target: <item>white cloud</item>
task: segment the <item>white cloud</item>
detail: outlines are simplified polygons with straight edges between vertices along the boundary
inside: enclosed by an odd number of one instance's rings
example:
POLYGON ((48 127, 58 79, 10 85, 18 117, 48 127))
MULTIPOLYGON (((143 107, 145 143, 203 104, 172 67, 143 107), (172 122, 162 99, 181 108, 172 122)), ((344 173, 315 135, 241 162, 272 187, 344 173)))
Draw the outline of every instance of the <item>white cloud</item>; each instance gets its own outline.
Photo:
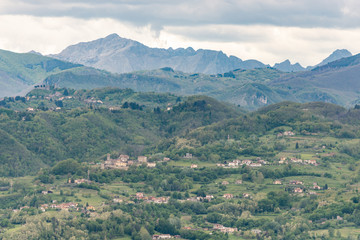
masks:
POLYGON ((357 29, 340 29, 318 28, 280 27, 265 25, 210 25, 206 27, 165 27, 162 37, 164 39, 169 39, 175 47, 185 47, 190 45, 196 48, 209 48, 219 50, 223 50, 225 53, 237 56, 243 59, 256 59, 268 64, 272 64, 288 59, 293 63, 298 62, 305 66, 310 65, 314 65, 320 62, 336 49, 341 49, 346 48, 354 54, 360 52, 360 48, 356 43, 360 41, 360 27, 357 29))
POLYGON ((159 30, 150 25, 139 26, 109 18, 83 19, 68 17, 39 17, 23 15, 0 15, 0 48, 18 52, 26 52, 33 50, 46 54, 57 53, 72 44, 85 41, 89 41, 104 37, 112 33, 116 33, 122 37, 133 39, 151 47, 172 48, 182 47, 186 48, 190 46, 196 49, 206 49, 221 50, 229 55, 234 55, 244 60, 249 59, 256 59, 271 65, 289 58, 293 62, 299 62, 303 65, 313 65, 319 63, 333 51, 340 48, 346 48, 354 53, 360 52, 360 48, 357 44, 360 40, 360 28, 352 29, 310 28, 259 25, 212 24, 191 26, 165 26, 159 30))
POLYGON ((53 17, 65 16, 77 18, 111 18, 132 23, 139 26, 154 25, 158 28, 165 26, 188 26, 214 24, 224 24, 265 25, 308 27, 356 27, 360 21, 359 11, 359 3, 355 0, 304 0, 300 1, 288 0, 173 0, 169 1, 159 0, 146 1, 142 0, 104 0, 100 1, 90 0, 53 0, 49 1, 39 0, 2 0, 0 14, 19 14, 36 16, 53 17))
POLYGON ((103 37, 112 33, 117 33, 123 37, 130 38, 145 42, 153 46, 159 45, 159 39, 155 38, 150 26, 136 27, 130 24, 125 24, 115 20, 107 18, 95 19, 79 19, 68 17, 38 17, 19 15, 2 15, 0 18, 0 48, 18 52, 26 52, 32 50, 40 52, 44 54, 57 53, 70 45, 80 42, 94 40, 103 37))

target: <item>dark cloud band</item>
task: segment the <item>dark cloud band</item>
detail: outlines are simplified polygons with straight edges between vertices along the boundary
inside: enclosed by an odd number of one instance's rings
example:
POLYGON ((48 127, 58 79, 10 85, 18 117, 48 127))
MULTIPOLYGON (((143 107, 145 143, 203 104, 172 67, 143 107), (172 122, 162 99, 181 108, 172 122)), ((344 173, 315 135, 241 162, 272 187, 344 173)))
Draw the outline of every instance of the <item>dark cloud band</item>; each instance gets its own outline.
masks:
POLYGON ((104 0, 100 1, 96 0, 55 0, 51 1, 37 0, 24 0, 12 1, 8 0, 4 7, 0 10, 0 14, 20 14, 38 16, 65 16, 88 19, 89 18, 111 18, 131 23, 137 25, 153 25, 160 29, 164 26, 188 26, 218 24, 246 25, 263 24, 282 26, 340 28, 348 28, 357 27, 360 21, 360 17, 358 13, 360 9, 360 2, 349 0, 304 0, 300 1, 288 0, 174 0, 170 1, 158 0, 151 1, 145 0, 104 0))

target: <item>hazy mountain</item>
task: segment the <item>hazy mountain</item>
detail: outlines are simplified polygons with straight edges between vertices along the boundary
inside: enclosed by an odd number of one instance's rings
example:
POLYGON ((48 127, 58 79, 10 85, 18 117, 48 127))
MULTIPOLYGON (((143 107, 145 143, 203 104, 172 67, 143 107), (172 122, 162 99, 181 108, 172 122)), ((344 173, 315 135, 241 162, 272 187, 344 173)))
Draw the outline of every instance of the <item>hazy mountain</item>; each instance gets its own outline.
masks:
POLYGON ((170 92, 179 95, 201 94, 211 96, 219 100, 226 101, 250 109, 286 100, 290 100, 299 102, 320 101, 340 104, 344 106, 351 106, 360 99, 360 54, 350 57, 341 59, 316 68, 311 71, 305 71, 288 73, 272 68, 266 68, 246 70, 239 69, 221 74, 214 75, 185 73, 169 68, 147 71, 141 71, 123 74, 114 74, 86 67, 71 69, 49 76, 45 82, 49 84, 56 84, 61 87, 84 88, 90 89, 98 87, 113 86, 123 88, 129 88, 139 91, 170 92))
POLYGON ((90 89, 102 87, 109 87, 130 88, 136 91, 147 92, 168 92, 179 95, 191 95, 198 94, 210 96, 220 100, 236 104, 248 109, 252 109, 283 100, 282 96, 287 96, 286 92, 277 93, 276 90, 270 89, 265 85, 287 73, 284 73, 272 68, 266 68, 246 70, 236 70, 222 74, 215 75, 199 74, 191 74, 173 70, 172 68, 164 68, 156 70, 146 71, 141 71, 130 73, 114 74, 101 70, 85 67, 81 67, 74 69, 70 69, 47 77, 44 82, 49 85, 55 84, 59 87, 66 87, 78 89, 90 89))
POLYGON ((310 71, 307 71, 290 75, 285 75, 273 81, 269 84, 270 86, 282 89, 295 96, 295 100, 300 101, 322 101, 340 104, 346 106, 350 106, 354 100, 360 98, 360 54, 334 61, 322 66, 317 67, 310 71))
MULTIPOLYGON (((20 54, 7 51, 0 51, 0 97, 19 95, 32 89, 33 85, 43 83, 77 89, 89 89, 107 87, 129 88, 141 92, 167 92, 179 95, 188 95, 199 94, 211 96, 217 99, 239 105, 248 109, 252 109, 285 100, 289 100, 301 102, 312 101, 324 101, 349 106, 360 102, 360 55, 342 58, 322 66, 318 66, 310 71, 294 72, 301 69, 297 64, 292 65, 288 60, 275 66, 279 69, 272 68, 238 69, 218 74, 188 73, 168 67, 164 67, 156 70, 144 70, 120 74, 97 69, 31 53, 20 54)), ((132 46, 136 49, 144 48, 146 58, 160 58, 164 55, 177 54, 179 58, 191 60, 191 53, 194 58, 200 54, 206 55, 217 54, 227 61, 235 61, 235 57, 228 57, 220 52, 204 50, 182 49, 173 50, 157 49, 152 49, 133 41, 120 38, 116 35, 112 35, 100 41, 108 42, 98 49, 99 53, 92 52, 94 48, 90 46, 88 54, 84 47, 73 47, 87 54, 94 55, 98 54, 105 63, 106 59, 103 54, 112 40, 117 47, 121 41, 127 46, 132 46), (149 52, 154 54, 150 56, 149 52)), ((257 61, 247 61, 248 66, 256 67, 257 61)), ((78 44, 87 46, 93 44, 97 45, 98 40, 91 43, 78 44)), ((79 59, 85 55, 78 54, 79 59)))
POLYGON ((359 65, 360 63, 360 54, 358 54, 356 55, 339 59, 335 61, 330 62, 324 65, 316 67, 311 71, 317 71, 332 70, 336 70, 342 68, 346 68, 352 66, 359 65))
POLYGON ((32 50, 28 52, 28 53, 32 54, 41 55, 41 56, 43 55, 39 52, 32 50))
POLYGON ((351 57, 352 55, 352 53, 345 49, 337 49, 320 63, 314 66, 311 66, 306 69, 309 70, 316 68, 317 67, 319 67, 325 65, 331 62, 336 61, 343 58, 351 57))
POLYGON ((283 61, 285 62, 277 63, 273 66, 274 68, 284 72, 293 72, 304 71, 305 69, 299 63, 291 64, 292 63, 288 60, 283 61))
POLYGON ((148 47, 136 41, 119 37, 117 34, 112 34, 106 37, 89 42, 80 43, 68 47, 60 53, 52 56, 58 59, 75 63, 79 63, 88 66, 109 71, 115 73, 120 73, 131 72, 141 70, 148 70, 157 69, 165 67, 170 67, 176 70, 191 73, 205 73, 209 74, 222 73, 240 68, 245 69, 261 68, 266 67, 263 63, 255 60, 250 60, 244 61, 234 56, 229 57, 221 51, 206 50, 200 49, 196 51, 191 48, 184 49, 180 48, 175 50, 171 48, 167 49, 153 48, 148 47))

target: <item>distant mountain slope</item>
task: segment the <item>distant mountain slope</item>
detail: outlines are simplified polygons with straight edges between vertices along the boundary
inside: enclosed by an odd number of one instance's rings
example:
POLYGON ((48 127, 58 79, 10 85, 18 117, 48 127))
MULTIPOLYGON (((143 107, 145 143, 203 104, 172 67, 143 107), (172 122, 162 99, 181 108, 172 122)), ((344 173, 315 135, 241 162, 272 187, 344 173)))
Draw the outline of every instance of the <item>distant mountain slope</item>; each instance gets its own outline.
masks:
POLYGON ((284 72, 293 72, 304 71, 305 69, 299 63, 291 64, 289 60, 285 60, 284 62, 280 63, 276 63, 274 66, 274 68, 284 72))
POLYGON ((340 59, 343 58, 351 57, 353 55, 348 50, 344 49, 336 49, 331 55, 326 58, 320 63, 315 66, 316 67, 325 65, 329 63, 340 59))
POLYGON ((261 68, 266 66, 262 63, 255 60, 249 60, 245 61, 233 56, 229 57, 220 51, 206 50, 200 49, 196 51, 191 48, 184 49, 182 48, 176 49, 168 48, 170 49, 151 48, 132 40, 119 37, 117 34, 112 34, 106 37, 89 42, 84 42, 74 45, 68 47, 60 53, 52 56, 58 59, 75 63, 79 63, 88 66, 109 71, 115 73, 123 73, 144 70, 151 70, 166 67, 170 67, 176 70, 191 73, 205 73, 210 74, 227 72, 238 68, 245 69, 261 68))
POLYGON ((360 63, 360 54, 358 54, 356 55, 344 58, 339 59, 335 61, 329 63, 325 65, 314 68, 312 71, 321 71, 333 69, 345 68, 351 66, 359 65, 360 63))
POLYGON ((295 96, 297 101, 322 101, 340 104, 346 106, 351 105, 353 101, 360 98, 360 54, 354 56, 343 58, 338 60, 316 68, 311 71, 308 71, 290 75, 284 75, 280 78, 273 81, 270 86, 279 88, 284 90, 295 96))
POLYGON ((30 86, 34 84, 42 82, 46 77, 54 73, 56 73, 66 69, 74 68, 81 65, 62 61, 55 59, 31 53, 16 53, 8 51, 0 50, 0 97, 7 96, 11 96, 16 95, 25 90, 31 88, 30 86))
POLYGON ((43 81, 50 86, 55 84, 59 87, 67 87, 77 89, 89 89, 103 87, 109 87, 130 88, 136 91, 170 92, 179 95, 188 95, 199 94, 211 96, 219 100, 230 102, 248 109, 252 109, 279 101, 284 99, 278 96, 279 94, 265 86, 267 84, 285 74, 275 69, 269 68, 246 70, 240 70, 240 69, 217 75, 195 74, 190 74, 174 70, 171 68, 164 68, 156 70, 119 74, 113 74, 103 71, 86 67, 81 67, 74 69, 70 69, 50 76, 43 81))

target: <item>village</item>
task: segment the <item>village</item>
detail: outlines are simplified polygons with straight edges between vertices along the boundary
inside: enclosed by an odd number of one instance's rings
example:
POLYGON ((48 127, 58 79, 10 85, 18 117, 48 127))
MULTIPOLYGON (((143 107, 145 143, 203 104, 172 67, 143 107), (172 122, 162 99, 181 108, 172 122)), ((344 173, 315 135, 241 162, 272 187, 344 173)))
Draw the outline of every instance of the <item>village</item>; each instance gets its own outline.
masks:
MULTIPOLYGON (((301 170, 313 171, 315 169, 322 169, 324 164, 322 157, 334 157, 335 153, 323 150, 322 145, 317 145, 322 151, 317 150, 303 154, 293 151, 285 151, 270 157, 242 156, 233 160, 208 162, 204 162, 197 157, 194 152, 185 152, 175 160, 171 160, 167 154, 162 153, 155 157, 151 154, 147 155, 133 156, 119 152, 108 153, 91 162, 82 164, 87 174, 67 176, 57 187, 41 184, 42 190, 37 193, 50 198, 52 203, 40 204, 36 207, 39 212, 63 211, 90 217, 97 217, 103 209, 112 208, 129 208, 143 205, 153 207, 170 208, 175 201, 179 204, 189 205, 193 204, 212 205, 230 205, 240 203, 252 203, 258 201, 259 196, 256 190, 260 187, 287 193, 291 198, 315 198, 325 196, 329 188, 325 182, 300 175, 265 177, 260 182, 244 176, 251 172, 263 173, 270 169, 271 171, 295 168, 301 170), (192 186, 187 190, 159 190, 147 185, 143 180, 130 184, 125 180, 115 180, 114 185, 99 181, 92 177, 94 173, 125 175, 137 171, 149 174, 158 174, 158 169, 165 169, 165 165, 177 175, 181 172, 195 174, 211 171, 226 172, 209 183, 206 191, 199 192, 198 186, 192 186), (97 202, 92 202, 95 196, 101 196, 97 202), (59 193, 59 189, 66 189, 66 194, 59 193)), ((211 235, 218 233, 234 236, 246 235, 254 237, 263 236, 266 232, 254 226, 247 230, 220 222, 216 223, 204 219, 205 223, 200 226, 186 220, 180 228, 189 231, 202 231, 211 235)), ((181 237, 175 234, 160 234, 151 234, 152 239, 176 239, 181 237)), ((32 207, 26 205, 14 210, 14 212, 29 211, 32 207)), ((321 207, 330 204, 326 201, 320 201, 321 207)), ((280 137, 293 136, 285 131, 280 137)), ((337 221, 341 221, 342 217, 338 216, 337 221)))
MULTIPOLYGON (((152 168, 156 167, 156 162, 148 162, 148 158, 145 156, 138 156, 136 161, 132 160, 129 159, 131 158, 127 155, 121 154, 118 158, 114 159, 112 159, 110 154, 107 154, 107 157, 103 164, 102 162, 101 165, 101 169, 117 169, 128 170, 129 166, 139 166, 143 164, 145 164, 147 167, 152 168)), ((168 161, 171 159, 167 158, 164 158, 163 161, 168 161)))

